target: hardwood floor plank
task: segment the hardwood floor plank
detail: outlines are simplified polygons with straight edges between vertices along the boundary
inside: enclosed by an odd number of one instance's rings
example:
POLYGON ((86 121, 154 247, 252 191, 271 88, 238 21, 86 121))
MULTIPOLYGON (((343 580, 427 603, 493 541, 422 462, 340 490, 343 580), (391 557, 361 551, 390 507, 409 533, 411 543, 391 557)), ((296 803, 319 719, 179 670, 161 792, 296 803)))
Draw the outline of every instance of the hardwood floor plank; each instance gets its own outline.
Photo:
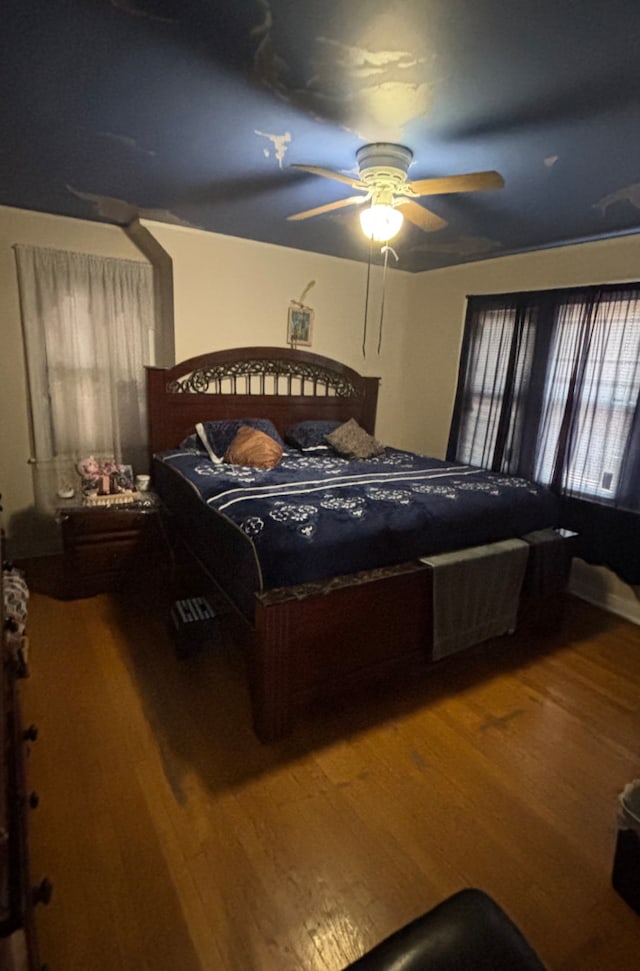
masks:
POLYGON ((640 948, 640 919, 611 887, 618 792, 639 771, 637 740, 640 736, 640 631, 579 601, 569 601, 566 630, 544 641, 518 636, 485 646, 427 669, 423 681, 338 703, 302 718, 292 736, 272 746, 260 745, 252 733, 243 659, 223 628, 216 642, 191 659, 176 659, 168 634, 166 603, 105 596, 66 603, 33 593, 30 612, 31 676, 22 686, 26 722, 37 721, 41 737, 29 753, 29 783, 42 797, 31 823, 34 880, 46 873, 54 883, 53 901, 36 915, 42 955, 55 971, 298 971, 338 971, 384 937, 463 886, 481 886, 503 905, 550 966, 561 971, 633 971, 640 948))

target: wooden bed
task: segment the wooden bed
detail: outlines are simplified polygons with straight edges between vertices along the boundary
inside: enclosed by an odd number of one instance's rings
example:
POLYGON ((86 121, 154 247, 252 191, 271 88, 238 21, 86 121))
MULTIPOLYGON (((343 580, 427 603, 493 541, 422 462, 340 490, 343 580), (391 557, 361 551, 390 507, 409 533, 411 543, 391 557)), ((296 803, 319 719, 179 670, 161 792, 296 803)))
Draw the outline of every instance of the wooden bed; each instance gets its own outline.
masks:
MULTIPOLYGON (((393 673, 431 662, 431 571, 424 563, 414 561, 329 580, 256 594, 254 616, 248 618, 236 610, 239 631, 246 647, 255 734, 264 741, 274 740, 290 731, 296 711, 314 701, 327 698, 386 679, 393 673)), ((349 367, 316 354, 289 348, 257 347, 219 351, 195 357, 169 368, 147 368, 149 438, 151 454, 174 447, 192 431, 197 421, 249 417, 269 418, 281 434, 289 423, 309 419, 334 419, 344 421, 352 417, 369 432, 374 433, 379 378, 361 376, 349 367)))

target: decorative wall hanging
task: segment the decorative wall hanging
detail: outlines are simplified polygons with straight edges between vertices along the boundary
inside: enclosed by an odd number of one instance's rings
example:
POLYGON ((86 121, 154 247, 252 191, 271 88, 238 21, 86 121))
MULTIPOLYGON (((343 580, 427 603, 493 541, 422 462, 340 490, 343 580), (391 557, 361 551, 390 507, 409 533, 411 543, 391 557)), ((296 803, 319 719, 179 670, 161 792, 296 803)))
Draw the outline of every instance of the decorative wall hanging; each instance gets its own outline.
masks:
POLYGON ((304 299, 311 288, 316 284, 312 279, 303 290, 298 300, 291 300, 288 313, 287 341, 292 347, 301 346, 311 346, 313 334, 314 310, 304 303, 304 299))

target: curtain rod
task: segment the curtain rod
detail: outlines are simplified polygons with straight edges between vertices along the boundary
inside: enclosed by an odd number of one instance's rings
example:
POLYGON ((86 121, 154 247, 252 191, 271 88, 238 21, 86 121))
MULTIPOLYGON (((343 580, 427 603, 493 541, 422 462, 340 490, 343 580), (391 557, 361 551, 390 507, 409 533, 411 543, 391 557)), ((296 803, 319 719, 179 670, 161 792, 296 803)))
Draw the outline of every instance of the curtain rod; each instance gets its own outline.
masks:
POLYGON ((502 299, 524 296, 529 296, 538 294, 545 295, 550 295, 560 293, 582 292, 599 290, 610 291, 614 291, 623 288, 640 288, 640 280, 628 281, 610 282, 595 284, 578 284, 567 287, 560 287, 541 289, 510 291, 495 293, 495 292, 475 294, 466 294, 465 299, 491 298, 502 299))

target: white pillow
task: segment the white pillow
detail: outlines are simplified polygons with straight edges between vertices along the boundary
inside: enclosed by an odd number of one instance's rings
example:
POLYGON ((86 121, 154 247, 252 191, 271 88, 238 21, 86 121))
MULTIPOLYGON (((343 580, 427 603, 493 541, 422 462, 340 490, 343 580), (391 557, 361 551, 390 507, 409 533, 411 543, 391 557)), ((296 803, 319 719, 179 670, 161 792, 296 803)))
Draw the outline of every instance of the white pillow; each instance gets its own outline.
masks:
POLYGON ((223 458, 216 455, 212 450, 209 441, 202 423, 196 423, 195 428, 196 432, 200 440, 204 446, 208 454, 210 459, 213 463, 220 464, 223 462, 223 458))

